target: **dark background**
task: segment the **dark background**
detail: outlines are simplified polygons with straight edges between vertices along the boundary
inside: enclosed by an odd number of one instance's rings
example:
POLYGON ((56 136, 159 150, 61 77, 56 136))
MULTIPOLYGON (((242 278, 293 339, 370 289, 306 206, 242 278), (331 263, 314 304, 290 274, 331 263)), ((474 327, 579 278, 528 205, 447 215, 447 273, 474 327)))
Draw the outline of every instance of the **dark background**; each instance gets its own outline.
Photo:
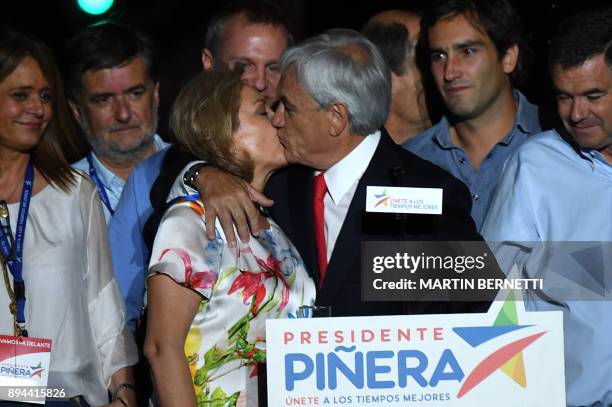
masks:
MULTIPOLYGON (((168 111, 182 84, 201 68, 200 57, 203 35, 208 19, 224 1, 146 0, 116 0, 112 8, 102 16, 87 15, 79 9, 76 0, 3 0, 0 15, 0 24, 8 24, 35 34, 55 50, 61 63, 63 44, 77 31, 87 25, 105 18, 111 18, 140 28, 152 38, 159 48, 161 100, 160 109, 160 133, 164 138, 169 139, 167 131, 168 111)), ((369 16, 386 9, 401 8, 409 9, 427 7, 428 1, 400 1, 378 0, 363 1, 327 0, 276 0, 288 17, 292 31, 297 41, 329 28, 342 27, 360 29, 369 16)), ((528 84, 522 90, 533 103, 551 107, 550 82, 546 69, 547 45, 560 19, 577 11, 609 2, 604 0, 563 1, 515 0, 513 2, 522 16, 531 38, 530 44, 535 56, 528 84)))

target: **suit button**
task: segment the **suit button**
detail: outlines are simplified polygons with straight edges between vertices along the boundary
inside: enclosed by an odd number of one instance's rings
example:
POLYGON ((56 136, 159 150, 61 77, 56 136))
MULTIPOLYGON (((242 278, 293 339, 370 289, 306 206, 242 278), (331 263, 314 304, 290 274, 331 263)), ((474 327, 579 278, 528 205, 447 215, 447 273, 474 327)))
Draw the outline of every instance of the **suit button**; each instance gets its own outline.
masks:
POLYGON ((473 194, 473 199, 474 201, 478 201, 479 197, 479 195, 477 194, 473 194))

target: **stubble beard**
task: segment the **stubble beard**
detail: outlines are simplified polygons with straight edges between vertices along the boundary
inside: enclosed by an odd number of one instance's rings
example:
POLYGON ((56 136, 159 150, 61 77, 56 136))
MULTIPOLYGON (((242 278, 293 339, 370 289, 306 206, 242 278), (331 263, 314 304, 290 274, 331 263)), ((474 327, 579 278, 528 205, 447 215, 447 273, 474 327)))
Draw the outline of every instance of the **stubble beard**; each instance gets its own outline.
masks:
POLYGON ((95 154, 100 158, 120 166, 131 166, 135 165, 143 159, 146 158, 154 143, 154 137, 156 133, 158 124, 157 106, 153 106, 154 109, 150 126, 143 131, 144 135, 137 145, 129 148, 126 148, 120 144, 112 140, 103 140, 94 133, 85 115, 82 115, 81 126, 85 136, 95 154))

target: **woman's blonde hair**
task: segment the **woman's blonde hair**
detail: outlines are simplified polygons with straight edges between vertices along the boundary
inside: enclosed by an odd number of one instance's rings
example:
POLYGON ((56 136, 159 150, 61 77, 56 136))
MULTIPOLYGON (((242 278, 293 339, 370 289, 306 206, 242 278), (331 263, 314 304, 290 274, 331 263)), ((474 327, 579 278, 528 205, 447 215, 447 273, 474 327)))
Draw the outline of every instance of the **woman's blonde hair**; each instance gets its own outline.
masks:
POLYGON ((253 176, 253 164, 249 157, 239 157, 232 153, 232 136, 239 126, 238 114, 240 105, 240 93, 243 85, 240 80, 240 72, 233 72, 225 71, 202 72, 198 74, 187 83, 181 90, 174 103, 171 115, 170 125, 179 146, 199 158, 219 168, 229 172, 250 182, 253 176))

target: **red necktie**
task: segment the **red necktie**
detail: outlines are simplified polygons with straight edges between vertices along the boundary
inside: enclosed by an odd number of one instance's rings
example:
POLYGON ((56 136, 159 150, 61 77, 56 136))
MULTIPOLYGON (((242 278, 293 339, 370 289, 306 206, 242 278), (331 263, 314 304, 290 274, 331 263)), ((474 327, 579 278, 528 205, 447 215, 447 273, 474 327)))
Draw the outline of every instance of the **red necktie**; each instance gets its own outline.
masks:
POLYGON ((314 230, 317 253, 317 260, 319 268, 320 281, 319 282, 319 288, 321 288, 326 275, 327 263, 327 251, 324 227, 324 198, 327 191, 327 188, 324 177, 324 173, 321 173, 314 177, 313 190, 313 204, 314 226, 314 230))

